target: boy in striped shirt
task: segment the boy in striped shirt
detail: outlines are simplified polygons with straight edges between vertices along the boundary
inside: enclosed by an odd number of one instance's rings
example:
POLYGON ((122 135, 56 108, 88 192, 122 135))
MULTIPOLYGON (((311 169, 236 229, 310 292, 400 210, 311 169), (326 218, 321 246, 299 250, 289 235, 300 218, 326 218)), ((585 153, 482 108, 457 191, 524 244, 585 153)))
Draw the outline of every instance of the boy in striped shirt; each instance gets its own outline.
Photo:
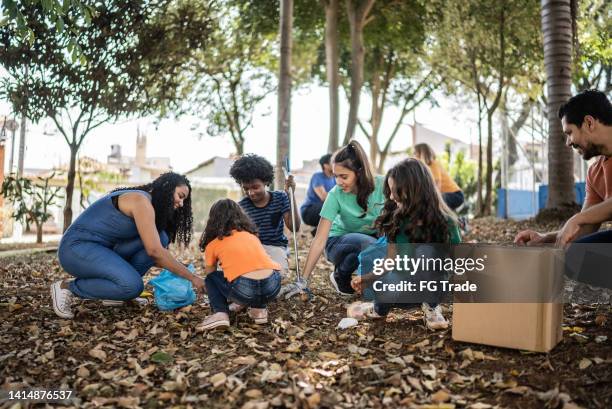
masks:
MULTIPOLYGON (((246 154, 235 161, 230 170, 230 176, 242 187, 245 197, 238 203, 258 227, 258 236, 266 251, 274 261, 282 266, 281 275, 286 275, 288 271, 287 247, 289 241, 284 233, 284 226, 292 230, 292 218, 288 194, 290 188, 295 192, 295 183, 291 175, 285 182, 284 191, 272 191, 267 189, 273 183, 274 171, 271 163, 264 158, 254 154, 246 154)), ((295 230, 298 231, 300 227, 300 217, 296 214, 296 221, 295 230)))

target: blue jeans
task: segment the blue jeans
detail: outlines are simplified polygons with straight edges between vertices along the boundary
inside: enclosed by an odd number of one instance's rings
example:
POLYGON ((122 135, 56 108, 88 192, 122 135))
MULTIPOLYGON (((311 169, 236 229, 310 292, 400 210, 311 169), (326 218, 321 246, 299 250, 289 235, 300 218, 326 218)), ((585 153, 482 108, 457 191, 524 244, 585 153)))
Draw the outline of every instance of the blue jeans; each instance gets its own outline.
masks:
POLYGON ((612 276, 611 272, 612 260, 612 230, 605 230, 587 235, 571 243, 566 252, 566 268, 565 272, 566 276, 576 281, 599 287, 612 289, 612 276))
MULTIPOLYGON (((112 249, 98 243, 74 240, 62 246, 58 254, 62 267, 70 274, 77 278, 70 283, 69 288, 72 293, 82 298, 89 299, 128 300, 135 298, 143 291, 144 285, 142 277, 156 262, 147 254, 141 239, 137 238, 117 243, 112 249)), ((169 243, 168 235, 162 231, 159 236, 163 246, 167 247, 169 243)))
POLYGON ((245 277, 238 277, 234 281, 230 282, 225 278, 222 271, 215 271, 209 274, 205 278, 205 283, 212 311, 216 313, 219 312, 229 313, 229 301, 255 308, 265 308, 268 303, 277 297, 281 287, 281 276, 278 270, 274 270, 270 276, 264 279, 258 280, 252 279, 245 277))
POLYGON ((326 243, 325 250, 327 258, 335 267, 334 277, 341 292, 350 293, 354 293, 353 289, 350 285, 352 275, 357 269, 359 265, 359 261, 358 257, 361 252, 377 241, 376 237, 361 233, 349 233, 342 236, 333 237, 329 237, 326 243))
POLYGON ((442 194, 444 202, 445 202, 450 209, 454 210, 458 208, 463 204, 465 199, 463 193, 460 189, 459 191, 448 193, 444 193, 442 194))

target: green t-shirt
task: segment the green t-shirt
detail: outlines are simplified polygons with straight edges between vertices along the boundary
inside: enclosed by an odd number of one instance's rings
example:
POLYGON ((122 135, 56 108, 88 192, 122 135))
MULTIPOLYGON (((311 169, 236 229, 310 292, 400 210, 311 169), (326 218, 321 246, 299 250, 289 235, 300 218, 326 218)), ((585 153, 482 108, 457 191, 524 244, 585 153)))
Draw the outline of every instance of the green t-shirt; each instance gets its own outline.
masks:
POLYGON ((353 193, 346 193, 336 186, 330 190, 320 212, 320 216, 328 220, 332 221, 332 226, 328 237, 336 237, 351 233, 375 234, 375 230, 373 226, 375 219, 379 216, 385 201, 383 191, 384 177, 380 176, 375 176, 375 190, 368 196, 366 216, 360 217, 364 212, 357 202, 357 195, 353 193))
MULTIPOLYGON (((461 243, 461 237, 459 228, 457 224, 450 218, 448 218, 448 227, 450 234, 450 244, 457 244, 461 243)), ((405 229, 405 225, 402 225, 398 234, 397 234, 395 242, 399 244, 406 244, 410 242, 407 236, 404 231, 405 229)))

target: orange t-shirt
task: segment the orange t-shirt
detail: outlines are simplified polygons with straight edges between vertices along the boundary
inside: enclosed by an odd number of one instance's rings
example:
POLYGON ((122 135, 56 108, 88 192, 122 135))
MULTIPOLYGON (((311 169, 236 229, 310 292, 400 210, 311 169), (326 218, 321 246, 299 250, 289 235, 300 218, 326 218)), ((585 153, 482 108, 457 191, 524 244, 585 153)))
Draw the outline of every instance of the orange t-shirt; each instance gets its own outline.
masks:
POLYGON ((221 239, 217 238, 211 241, 205 248, 205 262, 206 266, 215 266, 219 261, 223 269, 224 277, 230 282, 247 273, 259 270, 268 269, 280 270, 281 266, 274 262, 266 252, 257 236, 245 231, 235 231, 229 236, 221 239))
POLYGON ((459 186, 456 183, 450 176, 446 170, 441 166, 437 160, 433 160, 429 167, 431 171, 433 177, 436 184, 440 189, 441 193, 451 193, 456 192, 461 190, 459 186))
POLYGON ((612 159, 605 156, 599 156, 589 168, 587 173, 585 190, 586 195, 585 200, 585 205, 591 206, 602 202, 612 197, 612 159))

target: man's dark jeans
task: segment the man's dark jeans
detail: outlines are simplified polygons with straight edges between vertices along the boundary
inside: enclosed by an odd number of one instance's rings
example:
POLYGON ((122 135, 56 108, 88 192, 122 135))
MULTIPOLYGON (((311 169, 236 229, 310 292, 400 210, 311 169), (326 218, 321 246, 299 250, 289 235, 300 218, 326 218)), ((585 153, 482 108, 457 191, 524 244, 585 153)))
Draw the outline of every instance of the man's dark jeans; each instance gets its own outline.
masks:
POLYGON ((323 206, 323 202, 315 203, 301 209, 301 213, 302 219, 305 224, 316 227, 321 219, 319 214, 323 206))
POLYGON ((612 289, 612 230, 604 230, 583 237, 571 243, 566 252, 566 273, 567 277, 580 282, 599 287, 612 289))

